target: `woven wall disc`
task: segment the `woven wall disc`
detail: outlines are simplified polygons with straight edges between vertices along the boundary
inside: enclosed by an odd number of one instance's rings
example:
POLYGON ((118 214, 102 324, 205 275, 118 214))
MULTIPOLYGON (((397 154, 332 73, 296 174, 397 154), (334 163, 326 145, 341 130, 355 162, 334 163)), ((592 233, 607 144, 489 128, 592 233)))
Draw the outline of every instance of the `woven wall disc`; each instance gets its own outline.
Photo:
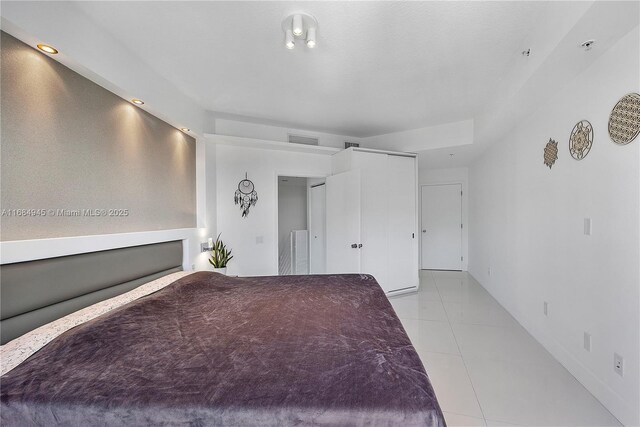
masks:
POLYGON ((610 137, 613 142, 620 145, 626 145, 635 139, 640 132, 640 94, 634 93, 629 93, 620 99, 614 107, 610 115, 608 127, 610 137))
POLYGON ((589 121, 585 120, 582 120, 575 125, 571 133, 569 143, 569 150, 572 157, 577 160, 582 160, 589 152, 593 144, 593 129, 589 121))
POLYGON ((550 168, 550 169, 558 158, 558 152, 557 143, 554 139, 549 139, 549 141, 546 145, 544 149, 544 164, 550 168))

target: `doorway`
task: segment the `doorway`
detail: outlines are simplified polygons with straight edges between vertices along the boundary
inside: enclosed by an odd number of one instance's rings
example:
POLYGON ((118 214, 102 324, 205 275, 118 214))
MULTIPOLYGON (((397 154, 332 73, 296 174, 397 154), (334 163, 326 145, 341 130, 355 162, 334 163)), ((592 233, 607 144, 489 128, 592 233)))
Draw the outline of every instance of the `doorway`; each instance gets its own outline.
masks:
POLYGON ((462 184, 443 184, 441 185, 422 185, 421 190, 421 268, 437 270, 462 270, 462 184))
POLYGON ((309 237, 309 274, 322 274, 326 273, 326 186, 324 181, 309 179, 308 194, 308 215, 309 237))
POLYGON ((278 176, 278 275, 300 275, 325 273, 326 257, 326 223, 325 202, 326 198, 324 182, 325 178, 313 178, 294 176, 278 176))

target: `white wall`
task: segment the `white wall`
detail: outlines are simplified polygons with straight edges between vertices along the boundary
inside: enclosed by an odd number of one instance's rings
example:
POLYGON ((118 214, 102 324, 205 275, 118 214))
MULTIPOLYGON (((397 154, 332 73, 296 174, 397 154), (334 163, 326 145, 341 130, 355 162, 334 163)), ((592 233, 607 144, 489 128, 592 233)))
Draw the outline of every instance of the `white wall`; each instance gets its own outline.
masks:
POLYGON ((470 222, 469 271, 493 296, 623 423, 634 426, 640 424, 640 344, 640 246, 640 138, 626 146, 618 146, 611 142, 607 131, 609 113, 619 98, 628 92, 640 92, 639 30, 635 28, 554 96, 545 100, 534 113, 495 144, 469 167, 469 212, 470 222), (588 119, 595 129, 594 146, 583 161, 573 161, 568 151, 569 135, 576 121, 588 119), (550 171, 543 163, 543 149, 550 137, 559 142, 559 159, 550 171), (623 379, 613 371, 613 352, 621 354, 625 359, 625 371, 623 379), (592 352, 583 350, 583 334, 586 330, 592 335, 592 352), (593 233, 590 237, 583 234, 583 218, 592 218, 593 233), (543 316, 543 300, 550 303, 549 317, 543 316))
MULTIPOLYGON (((283 249, 289 253, 287 273, 291 271, 290 244, 290 233, 294 230, 307 230, 307 178, 300 180, 292 180, 288 182, 279 181, 278 186, 278 231, 279 253, 282 258, 283 249)), ((279 271, 280 275, 285 272, 279 271)))
MULTIPOLYGON (((422 164, 419 169, 419 185, 448 184, 461 184, 463 193, 462 200, 462 221, 464 226, 462 230, 462 257, 463 255, 462 269, 466 271, 468 268, 468 228, 468 168, 465 167, 457 168, 433 169, 422 167, 422 164)), ((422 214, 420 210, 420 219, 422 214)), ((422 239, 422 233, 419 233, 421 237, 422 239)), ((419 205, 421 210, 421 202, 419 205)))
POLYGON ((370 148, 397 151, 412 152, 435 149, 446 147, 454 147, 472 144, 474 136, 474 120, 470 119, 457 122, 448 123, 432 126, 364 138, 361 139, 361 146, 370 148))
MULTIPOLYGON (((216 145, 204 138, 200 138, 199 142, 202 146, 203 154, 202 156, 204 164, 204 182, 198 181, 198 196, 202 195, 203 200, 202 204, 206 209, 202 215, 203 221, 203 226, 207 231, 207 237, 215 238, 217 235, 216 223, 217 225, 216 172, 216 145)), ((214 268, 207 262, 202 268, 210 269, 214 268)), ((204 257, 208 258, 209 254, 204 257)))
POLYGON ((353 137, 293 128, 288 127, 254 123, 243 121, 218 118, 212 118, 215 124, 214 129, 216 134, 268 140, 273 141, 288 142, 288 135, 291 134, 301 136, 315 137, 319 139, 318 145, 344 149, 344 141, 355 142, 359 142, 360 138, 353 137))
POLYGON ((319 154, 300 153, 216 144, 217 231, 222 233, 222 238, 233 251, 234 258, 228 266, 228 274, 249 275, 274 275, 278 274, 277 191, 277 175, 294 176, 319 177, 328 176, 331 171, 331 156, 319 154), (255 185, 259 199, 246 218, 242 218, 239 207, 233 204, 233 196, 239 181, 244 178, 245 172, 255 185))

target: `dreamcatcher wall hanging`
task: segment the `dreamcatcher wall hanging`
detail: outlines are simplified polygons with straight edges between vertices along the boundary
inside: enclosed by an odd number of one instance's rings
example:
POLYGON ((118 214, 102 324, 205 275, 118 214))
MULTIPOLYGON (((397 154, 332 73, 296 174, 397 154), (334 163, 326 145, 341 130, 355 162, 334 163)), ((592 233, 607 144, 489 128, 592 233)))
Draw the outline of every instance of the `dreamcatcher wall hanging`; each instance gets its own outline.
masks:
POLYGON ((245 178, 239 182, 237 190, 235 191, 234 198, 235 205, 239 205, 242 212, 242 217, 247 217, 249 210, 251 206, 255 206, 258 200, 258 196, 254 185, 252 181, 248 179, 247 173, 245 173, 245 178))

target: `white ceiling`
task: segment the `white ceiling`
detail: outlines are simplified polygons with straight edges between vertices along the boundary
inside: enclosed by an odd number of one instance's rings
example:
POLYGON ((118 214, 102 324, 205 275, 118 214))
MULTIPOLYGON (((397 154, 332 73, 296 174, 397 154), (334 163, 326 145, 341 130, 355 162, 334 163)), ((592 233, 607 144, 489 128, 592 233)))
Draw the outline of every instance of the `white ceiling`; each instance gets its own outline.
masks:
POLYGON ((269 124, 291 129, 339 134, 321 134, 340 145, 346 136, 378 148, 419 152, 421 165, 431 168, 466 166, 491 143, 501 138, 543 100, 552 96, 640 22, 640 2, 590 1, 548 1, 392 2, 388 1, 322 2, 240 2, 144 1, 138 2, 40 1, 2 1, 1 28, 28 44, 50 43, 62 50, 55 59, 126 99, 141 98, 146 101, 144 109, 175 126, 191 128, 194 135, 217 131, 218 119, 248 121, 264 130, 269 124), (318 47, 312 51, 300 45, 293 52, 284 48, 281 19, 297 10, 314 14, 319 20, 318 47), (581 41, 596 38, 596 47, 587 53, 578 48, 581 41), (458 133, 441 130, 465 130, 462 145, 458 133), (520 55, 525 48, 532 48, 530 58, 520 55))
POLYGON ((501 87, 521 74, 522 50, 529 47, 533 33, 543 17, 553 16, 555 5, 551 2, 475 2, 82 2, 76 3, 94 24, 101 26, 163 77, 207 110, 253 117, 278 123, 295 123, 300 127, 362 137, 473 118, 497 97, 501 87), (319 23, 317 49, 309 50, 300 43, 291 51, 284 48, 281 20, 289 14, 299 10, 315 15, 319 23))

